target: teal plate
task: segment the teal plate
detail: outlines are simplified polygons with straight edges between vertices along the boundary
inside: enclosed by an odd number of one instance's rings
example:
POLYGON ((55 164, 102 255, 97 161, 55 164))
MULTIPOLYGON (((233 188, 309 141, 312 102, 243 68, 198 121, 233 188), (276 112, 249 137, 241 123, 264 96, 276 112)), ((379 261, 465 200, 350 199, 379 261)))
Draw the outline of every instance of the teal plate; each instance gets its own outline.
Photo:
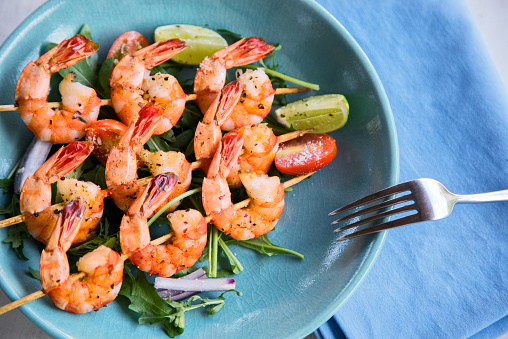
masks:
MULTIPOLYGON (((271 43, 281 43, 283 47, 278 54, 279 71, 321 85, 321 90, 313 94, 342 93, 350 102, 350 119, 344 128, 331 134, 337 140, 338 156, 331 164, 286 194, 286 207, 276 228, 269 236, 271 241, 304 254, 304 260, 288 256, 267 257, 241 248, 232 248, 246 269, 236 277, 237 288, 244 296, 228 295, 225 307, 217 314, 210 316, 200 309, 187 314, 185 331, 181 338, 245 338, 299 338, 309 334, 335 313, 354 291, 373 265, 385 238, 383 233, 337 243, 328 212, 368 193, 396 183, 398 171, 398 154, 394 124, 386 95, 375 71, 366 56, 348 32, 329 14, 315 2, 306 0, 263 1, 259 0, 173 0, 131 0, 89 1, 55 0, 47 2, 21 24, 0 49, 0 104, 12 104, 17 77, 29 61, 37 59, 47 42, 57 42, 74 35, 85 22, 91 27, 94 40, 102 45, 98 57, 103 61, 111 43, 122 33, 134 29, 151 38, 156 26, 179 23, 207 26, 214 29, 223 28, 249 36, 259 36, 271 43)), ((126 299, 120 297, 104 309, 84 315, 75 315, 56 309, 49 298, 45 297, 21 307, 22 312, 44 331, 57 338, 125 338, 129 337, 146 338, 165 335, 159 326, 138 325, 136 314, 127 309, 126 299)), ((17 299, 41 289, 40 283, 27 275, 27 267, 38 268, 41 245, 29 239, 24 247, 28 262, 21 261, 6 244, 0 244, 0 286, 11 299, 17 299)), ((15 111, 0 115, 0 175, 6 177, 32 138, 15 111)), ((0 239, 6 238, 7 230, 1 229, 0 239)))

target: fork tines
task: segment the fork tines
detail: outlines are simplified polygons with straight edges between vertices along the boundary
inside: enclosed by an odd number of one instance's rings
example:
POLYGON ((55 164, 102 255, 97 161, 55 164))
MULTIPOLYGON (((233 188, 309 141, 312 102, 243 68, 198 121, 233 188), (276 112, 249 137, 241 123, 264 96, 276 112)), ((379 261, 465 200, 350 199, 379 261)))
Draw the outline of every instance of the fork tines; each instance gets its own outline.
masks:
MULTIPOLYGON (((410 185, 404 183, 398 185, 392 186, 360 199, 352 203, 333 211, 328 215, 331 216, 345 212, 358 207, 367 206, 358 211, 349 214, 333 222, 332 225, 349 221, 355 218, 359 218, 373 212, 380 211, 374 215, 370 216, 336 229, 334 232, 339 232, 383 218, 389 217, 397 214, 406 213, 418 210, 414 200, 413 193, 410 185), (368 205, 381 199, 385 199, 384 200, 371 206, 368 205), (389 210, 382 211, 384 208, 389 210), (404 204, 398 207, 396 205, 404 204)), ((358 236, 372 233, 399 226, 413 222, 417 222, 420 217, 418 214, 412 214, 396 220, 386 222, 351 234, 338 239, 343 240, 358 236)))

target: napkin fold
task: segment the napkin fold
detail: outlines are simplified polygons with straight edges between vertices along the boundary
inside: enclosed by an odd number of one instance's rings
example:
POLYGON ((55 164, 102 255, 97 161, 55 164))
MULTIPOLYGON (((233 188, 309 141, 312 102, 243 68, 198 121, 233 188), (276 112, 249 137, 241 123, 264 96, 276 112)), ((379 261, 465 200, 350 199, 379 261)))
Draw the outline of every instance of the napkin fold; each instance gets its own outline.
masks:
MULTIPOLYGON (((316 0, 348 30, 369 57, 384 86, 393 111, 398 137, 400 157, 400 182, 423 177, 430 177, 442 182, 454 193, 477 193, 508 189, 508 106, 507 93, 492 62, 465 2, 457 0, 415 0, 410 2, 394 0, 372 1, 316 0)), ((508 331, 508 202, 457 206, 451 216, 443 220, 423 223, 391 230, 376 263, 356 292, 332 318, 314 333, 320 338, 494 338, 508 331)))

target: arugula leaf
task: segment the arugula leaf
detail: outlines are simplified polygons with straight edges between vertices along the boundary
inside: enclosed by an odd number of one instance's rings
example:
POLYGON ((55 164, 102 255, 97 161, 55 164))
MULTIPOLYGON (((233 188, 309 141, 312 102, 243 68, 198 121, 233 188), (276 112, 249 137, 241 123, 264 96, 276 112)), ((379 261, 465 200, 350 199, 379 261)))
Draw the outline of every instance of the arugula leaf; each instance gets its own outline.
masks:
POLYGON ((101 66, 99 71, 98 78, 98 82, 103 92, 104 98, 110 98, 109 77, 113 64, 114 59, 112 58, 107 58, 101 66))
POLYGON ((136 280, 130 272, 127 277, 125 277, 119 294, 128 298, 131 302, 128 308, 140 314, 170 314, 173 310, 171 306, 167 304, 167 302, 159 296, 153 286, 147 280, 144 272, 138 271, 136 280))
MULTIPOLYGON (((103 98, 106 98, 105 94, 102 88, 99 84, 98 77, 96 71, 98 64, 98 54, 94 53, 89 57, 81 61, 76 64, 66 68, 59 71, 58 74, 63 77, 72 71, 76 76, 75 81, 76 81, 84 85, 95 89, 98 95, 103 98)), ((83 35, 88 38, 91 38, 90 29, 88 25, 84 25, 79 33, 83 35)), ((49 50, 53 48, 59 44, 53 43, 47 43, 47 49, 49 50)))
POLYGON ((26 227, 24 223, 20 223, 15 225, 9 226, 7 237, 2 241, 5 243, 11 243, 11 247, 15 250, 19 258, 25 261, 30 260, 24 255, 23 251, 24 245, 23 240, 27 238, 32 237, 31 236, 26 227))
POLYGON ((130 301, 129 309, 139 314, 138 324, 162 324, 164 327, 168 336, 173 338, 183 333, 185 324, 185 313, 197 308, 206 307, 209 314, 212 315, 219 311, 223 306, 225 302, 225 294, 229 292, 235 292, 239 297, 243 293, 233 290, 222 293, 217 299, 203 298, 199 296, 193 296, 184 301, 166 301, 159 296, 155 288, 147 280, 144 272, 139 271, 136 279, 126 266, 127 276, 124 276, 124 280, 119 294, 129 299, 130 301))
MULTIPOLYGON (((94 53, 89 57, 86 60, 92 71, 95 73, 97 72, 98 64, 98 53, 94 53)), ((79 32, 82 35, 88 39, 93 41, 90 28, 88 24, 84 24, 79 32)))
POLYGON ((242 241, 232 239, 225 241, 227 245, 237 245, 252 249, 258 252, 269 256, 283 254, 288 254, 296 256, 303 260, 304 255, 292 250, 281 247, 270 242, 266 233, 264 235, 257 237, 258 238, 242 241))
POLYGON ((84 170, 92 169, 84 173, 80 176, 80 180, 85 181, 89 181, 94 183, 100 186, 104 191, 107 187, 105 176, 105 167, 101 164, 94 164, 90 159, 86 159, 85 162, 90 161, 84 165, 88 166, 84 170))
POLYGON ((194 130, 190 129, 187 129, 178 135, 171 141, 169 143, 170 146, 180 151, 184 151, 191 142, 193 141, 194 137, 194 130))
POLYGON ((231 266, 233 274, 238 274, 243 270, 243 266, 233 253, 228 247, 227 245, 222 238, 219 238, 219 245, 220 247, 222 252, 228 260, 231 266))
POLYGON ((217 29, 216 31, 222 35, 229 35, 239 40, 243 38, 245 38, 246 37, 238 33, 225 29, 217 29))
POLYGON ((39 270, 35 270, 30 267, 28 267, 29 274, 31 277, 40 281, 41 280, 40 276, 40 272, 39 270))
POLYGON ((13 180, 11 179, 3 178, 5 179, 0 179, 0 189, 2 189, 4 193, 11 194, 12 194, 13 186, 13 180))
POLYGON ((199 121, 203 118, 203 114, 200 111, 196 103, 194 102, 190 103, 188 102, 184 111, 181 117, 175 126, 178 127, 185 127, 195 129, 199 121))
MULTIPOLYGON (((11 243, 11 247, 16 250, 17 255, 23 260, 27 261, 28 259, 23 253, 24 244, 23 240, 31 236, 23 222, 18 224, 9 226, 7 233, 7 237, 2 241, 5 243, 11 243)), ((5 214, 11 217, 15 216, 20 215, 19 203, 19 199, 17 195, 13 194, 12 197, 11 202, 8 206, 0 208, 0 214, 5 214)))

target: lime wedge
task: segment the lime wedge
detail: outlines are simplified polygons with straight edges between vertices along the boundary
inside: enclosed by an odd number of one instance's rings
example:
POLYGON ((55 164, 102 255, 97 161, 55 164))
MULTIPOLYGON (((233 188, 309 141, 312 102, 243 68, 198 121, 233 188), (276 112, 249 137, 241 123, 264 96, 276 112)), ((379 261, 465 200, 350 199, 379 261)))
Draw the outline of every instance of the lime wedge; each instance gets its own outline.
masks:
POLYGON ((170 59, 178 63, 190 65, 199 65, 204 58, 211 55, 227 46, 226 40, 220 35, 214 31, 209 29, 193 25, 179 24, 156 27, 154 34, 154 39, 156 42, 161 40, 163 41, 176 38, 184 40, 189 47, 170 59))
POLYGON ((347 100, 343 95, 334 94, 329 95, 315 96, 300 100, 289 104, 276 110, 275 112, 278 122, 287 127, 291 127, 297 130, 312 129, 312 133, 328 133, 339 129, 344 126, 348 119, 349 107, 347 100))

